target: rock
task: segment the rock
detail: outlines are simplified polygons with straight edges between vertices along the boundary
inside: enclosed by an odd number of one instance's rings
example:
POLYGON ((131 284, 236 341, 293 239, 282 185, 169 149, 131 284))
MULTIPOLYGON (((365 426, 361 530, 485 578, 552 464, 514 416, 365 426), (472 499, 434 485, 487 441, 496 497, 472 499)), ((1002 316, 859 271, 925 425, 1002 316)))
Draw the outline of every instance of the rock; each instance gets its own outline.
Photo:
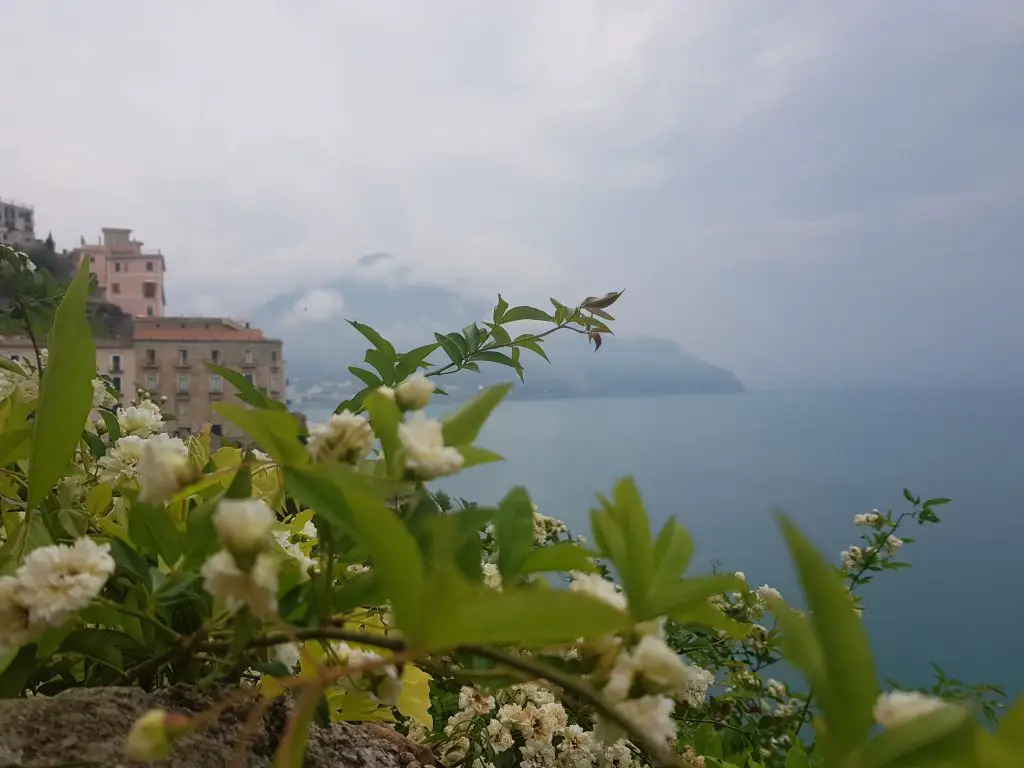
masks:
MULTIPOLYGON (((258 726, 245 729, 246 738, 240 738, 257 698, 251 693, 234 688, 204 693, 192 687, 180 686, 151 692, 135 688, 98 688, 72 689, 54 696, 0 701, 0 768, 55 768, 59 766, 102 766, 106 768, 137 766, 123 756, 123 742, 133 722, 147 710, 157 708, 189 715, 201 713, 233 696, 239 701, 194 733, 179 740, 168 758, 157 764, 163 768, 269 768, 286 723, 291 702, 280 698, 270 705, 258 726)), ((337 723, 328 728, 313 726, 303 768, 422 768, 440 765, 427 749, 383 725, 370 723, 337 723)))

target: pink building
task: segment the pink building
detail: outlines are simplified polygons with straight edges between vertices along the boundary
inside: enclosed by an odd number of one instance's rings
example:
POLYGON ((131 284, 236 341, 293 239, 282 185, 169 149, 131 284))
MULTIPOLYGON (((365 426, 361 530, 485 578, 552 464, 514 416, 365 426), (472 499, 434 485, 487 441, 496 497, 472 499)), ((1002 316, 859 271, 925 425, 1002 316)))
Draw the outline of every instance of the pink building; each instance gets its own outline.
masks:
POLYGON ((164 315, 165 300, 164 287, 165 261, 159 250, 155 252, 142 252, 143 242, 131 239, 131 229, 103 228, 100 243, 86 244, 83 237, 82 245, 73 251, 72 257, 76 267, 83 258, 88 258, 91 264, 90 272, 95 275, 107 301, 119 307, 128 314, 138 317, 159 317, 164 315))

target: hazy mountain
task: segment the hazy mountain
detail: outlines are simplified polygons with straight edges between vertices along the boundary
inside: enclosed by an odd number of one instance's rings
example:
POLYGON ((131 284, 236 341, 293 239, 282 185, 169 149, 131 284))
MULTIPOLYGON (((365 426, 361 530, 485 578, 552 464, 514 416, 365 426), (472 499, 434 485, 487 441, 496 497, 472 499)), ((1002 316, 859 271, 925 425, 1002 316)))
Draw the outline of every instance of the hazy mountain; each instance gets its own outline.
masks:
MULTIPOLYGON (((267 334, 283 339, 290 381, 298 394, 312 390, 325 400, 359 387, 346 367, 361 364, 368 343, 344 322, 345 317, 373 325, 400 350, 431 342, 435 331, 448 332, 490 317, 491 305, 470 300, 438 286, 408 283, 400 276, 371 269, 389 258, 378 253, 363 260, 368 276, 362 279, 349 277, 317 288, 281 294, 250 313, 251 320, 267 334)), ((745 391, 735 374, 686 354, 673 341, 643 337, 609 337, 597 353, 584 336, 566 331, 551 335, 545 344, 551 365, 527 350, 522 351, 527 381, 513 390, 516 397, 622 396, 682 393, 729 393, 745 391)), ((513 369, 483 363, 479 374, 466 372, 445 378, 444 386, 453 395, 500 381, 517 380, 513 369)), ((441 362, 445 356, 439 351, 433 359, 441 362)))

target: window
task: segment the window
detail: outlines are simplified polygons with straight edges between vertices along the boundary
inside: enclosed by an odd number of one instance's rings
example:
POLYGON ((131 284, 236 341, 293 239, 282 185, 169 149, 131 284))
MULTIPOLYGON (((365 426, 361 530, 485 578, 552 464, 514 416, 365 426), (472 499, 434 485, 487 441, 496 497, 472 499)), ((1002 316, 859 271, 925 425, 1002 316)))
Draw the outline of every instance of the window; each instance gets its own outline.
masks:
POLYGON ((152 305, 147 305, 147 313, 146 311, 147 316, 153 316, 154 314, 154 309, 152 305))
POLYGON ((218 374, 211 374, 210 381, 210 392, 218 393, 222 391, 222 377, 218 374))
POLYGON ((121 272, 122 268, 122 264, 119 262, 115 262, 115 272, 121 272))
POLYGON ((177 388, 179 392, 183 393, 188 392, 189 388, 189 376, 186 374, 179 374, 177 388))
POLYGON ((222 436, 223 434, 222 425, 218 424, 211 424, 211 434, 213 435, 222 436))
POLYGON ((146 271, 153 271, 153 263, 147 260, 146 265, 146 271))
POLYGON ((276 363, 278 359, 277 352, 276 350, 272 350, 271 353, 271 361, 276 363))
POLYGON ((143 297, 149 299, 156 298, 156 290, 157 286, 156 283, 150 282, 145 282, 143 285, 143 297))
POLYGON ((220 355, 219 350, 214 349, 211 353, 211 358, 213 363, 218 364, 220 361, 220 355))
POLYGON ((111 355, 111 367, 113 371, 122 371, 122 360, 121 355, 117 354, 111 355))
POLYGON ((247 349, 244 353, 244 363, 248 365, 253 364, 253 355, 252 351, 247 349))
POLYGON ((157 386, 158 386, 156 374, 152 373, 148 373, 145 378, 146 386, 147 390, 152 391, 156 390, 157 386))
POLYGON ((183 400, 176 403, 176 411, 178 416, 183 417, 188 416, 189 409, 187 400, 183 400))
POLYGON ((111 380, 115 390, 120 393, 122 391, 121 386, 121 376, 112 376, 111 380))
POLYGON ((254 375, 251 373, 244 374, 246 380, 251 384, 255 383, 254 382, 254 375))
POLYGON ((270 387, 273 391, 277 389, 277 375, 273 373, 270 377, 270 387))
POLYGON ((146 357, 145 359, 147 364, 155 364, 155 349, 146 349, 146 357))
POLYGON ((187 349, 178 349, 178 361, 180 365, 184 365, 188 364, 188 353, 187 349))
POLYGON ((121 293, 120 288, 120 284, 115 282, 111 284, 112 293, 117 294, 121 293))

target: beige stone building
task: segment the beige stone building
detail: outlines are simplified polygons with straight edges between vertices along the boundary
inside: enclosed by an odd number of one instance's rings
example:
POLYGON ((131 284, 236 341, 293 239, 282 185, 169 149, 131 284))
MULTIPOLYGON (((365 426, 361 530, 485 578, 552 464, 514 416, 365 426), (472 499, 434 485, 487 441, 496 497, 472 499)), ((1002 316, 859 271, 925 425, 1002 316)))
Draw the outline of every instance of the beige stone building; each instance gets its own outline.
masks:
POLYGON ((282 341, 265 338, 261 330, 224 318, 162 317, 136 319, 134 325, 135 369, 139 387, 165 398, 164 411, 175 416, 176 422, 168 426, 171 432, 197 432, 206 424, 211 424, 213 434, 237 439, 243 435, 234 425, 224 420, 213 411, 213 405, 220 402, 239 403, 234 386, 204 364, 212 363, 238 371, 269 396, 283 402, 287 384, 282 341))
MULTIPOLYGON (((126 339, 96 339, 97 373, 109 377, 114 386, 130 400, 134 397, 137 376, 135 364, 136 354, 130 337, 126 339)), ((34 365, 35 352, 30 340, 25 337, 0 337, 0 354, 16 361, 26 360, 34 365)))

